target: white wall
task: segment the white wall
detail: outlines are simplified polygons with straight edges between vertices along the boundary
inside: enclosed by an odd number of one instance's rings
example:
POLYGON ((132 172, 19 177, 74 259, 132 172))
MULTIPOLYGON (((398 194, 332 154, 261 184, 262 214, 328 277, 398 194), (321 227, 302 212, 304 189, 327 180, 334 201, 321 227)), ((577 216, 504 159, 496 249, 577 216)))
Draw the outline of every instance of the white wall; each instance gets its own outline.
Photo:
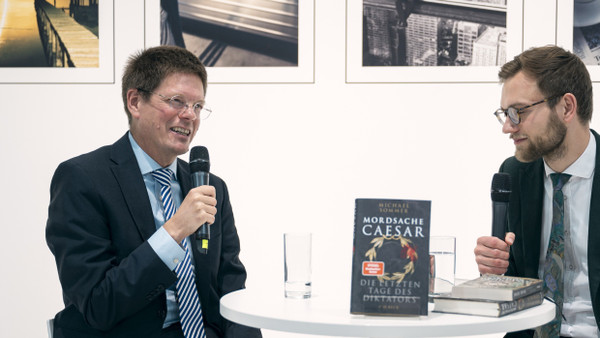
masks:
MULTIPOLYGON (((349 290, 352 243, 354 198, 372 197, 432 200, 432 235, 457 235, 457 276, 470 279, 478 274, 472 252, 477 236, 489 234, 491 223, 490 182, 501 161, 512 154, 513 146, 492 114, 499 104, 500 85, 496 84, 345 84, 345 2, 341 0, 316 0, 315 84, 209 84, 207 98, 215 112, 201 127, 193 145, 206 145, 211 153, 212 171, 227 181, 242 243, 242 258, 248 270, 247 288, 282 287, 282 232, 289 229, 305 229, 314 232, 314 291, 318 294, 333 284, 349 290)), ((2 171, 8 192, 1 195, 2 232, 0 250, 4 271, 0 280, 0 337, 45 337, 45 321, 62 308, 62 298, 54 261, 44 239, 50 179, 57 165, 68 158, 113 142, 128 129, 120 97, 120 74, 127 56, 144 45, 143 0, 115 1, 115 22, 116 84, 0 85, 2 171)), ((534 19, 526 23, 526 46, 554 43, 554 35, 537 33, 554 29, 554 20, 534 19)), ((553 2, 535 0, 527 3, 524 13, 553 13, 553 2)), ((277 337, 278 333, 266 332, 267 336, 277 337)))

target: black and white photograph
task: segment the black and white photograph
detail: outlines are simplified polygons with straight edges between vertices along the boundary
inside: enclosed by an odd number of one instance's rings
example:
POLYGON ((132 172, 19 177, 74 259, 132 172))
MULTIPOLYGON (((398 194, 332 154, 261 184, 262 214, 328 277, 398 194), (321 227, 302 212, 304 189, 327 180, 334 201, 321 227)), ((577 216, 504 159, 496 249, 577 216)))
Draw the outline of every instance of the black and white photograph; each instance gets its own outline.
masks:
POLYGON ((113 0, 0 0, 0 78, 2 83, 40 82, 44 83, 65 82, 114 82, 113 51, 113 19, 112 10, 113 0), (99 20, 101 10, 103 21, 99 20), (54 76, 63 73, 67 76, 54 76))
POLYGON ((348 47, 347 64, 347 82, 443 82, 458 78, 464 81, 486 82, 496 80, 490 69, 505 63, 510 56, 518 53, 522 37, 522 1, 504 0, 363 0, 359 7, 352 1, 347 1, 347 43, 348 47), (425 74, 422 69, 438 68, 436 75, 425 74), (385 74, 378 75, 378 68, 385 69, 385 74), (453 68, 470 69, 458 71, 453 68), (421 70, 409 70, 414 67, 421 70), (452 74, 447 77, 443 73, 452 74))
POLYGON ((147 45, 176 45, 187 49, 195 54, 208 67, 213 81, 226 83, 233 82, 314 82, 313 60, 314 46, 314 0, 236 0, 226 1, 204 0, 152 0, 146 2, 147 45))
POLYGON ((363 0, 363 43, 364 47, 363 66, 496 66, 504 64, 506 60, 506 0, 477 0, 463 1, 445 0, 433 2, 414 0, 363 0))
POLYGON ((593 82, 600 82, 600 0, 569 0, 567 1, 557 1, 556 26, 556 44, 570 50, 575 54, 580 57, 587 67, 593 82))
POLYGON ((573 52, 583 60, 586 65, 600 65, 600 1, 596 0, 589 0, 585 1, 579 0, 574 0, 573 23, 573 52))
POLYGON ((279 66, 296 67, 298 63, 298 0, 239 0, 224 2, 205 0, 161 0, 161 45, 178 45, 195 53, 206 66, 213 67, 239 66, 244 67, 260 67, 279 66))

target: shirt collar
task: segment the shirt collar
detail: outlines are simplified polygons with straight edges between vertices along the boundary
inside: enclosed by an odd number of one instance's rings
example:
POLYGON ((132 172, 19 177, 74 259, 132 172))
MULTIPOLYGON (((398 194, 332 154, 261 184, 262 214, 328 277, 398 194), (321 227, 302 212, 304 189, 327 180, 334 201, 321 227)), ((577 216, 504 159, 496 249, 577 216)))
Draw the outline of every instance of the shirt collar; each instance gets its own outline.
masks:
MULTIPOLYGON (((596 141, 594 135, 590 132, 590 136, 588 144, 585 150, 579 158, 575 162, 565 169, 564 173, 568 174, 585 179, 590 179, 594 172, 595 167, 596 147, 596 141)), ((550 168, 544 160, 544 162, 546 177, 555 172, 555 171, 550 168)))
MULTIPOLYGON (((150 173, 158 169, 163 168, 154 160, 140 147, 132 136, 129 131, 128 135, 132 148, 142 174, 143 175, 150 173)), ((177 160, 175 160, 167 167, 173 171, 175 177, 177 177, 177 160)))

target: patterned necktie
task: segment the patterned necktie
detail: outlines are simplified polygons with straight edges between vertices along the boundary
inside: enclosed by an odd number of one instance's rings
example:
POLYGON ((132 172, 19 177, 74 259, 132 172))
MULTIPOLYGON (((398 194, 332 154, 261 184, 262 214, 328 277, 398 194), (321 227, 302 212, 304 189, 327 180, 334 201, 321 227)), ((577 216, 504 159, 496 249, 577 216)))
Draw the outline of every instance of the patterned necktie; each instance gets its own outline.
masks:
MULTIPOLYGON (((185 258, 175 267, 175 272, 177 276, 176 286, 180 317, 183 333, 186 338, 205 338, 201 305, 195 282, 195 275, 193 270, 189 250, 185 238, 181 244, 185 250, 185 258)), ((160 193, 164 208, 165 222, 172 217, 176 209, 173 202, 171 191, 171 180, 173 176, 173 172, 167 168, 162 168, 153 172, 152 175, 160 185, 160 193)))
POLYGON ((553 300, 556 306, 556 314, 554 319, 550 322, 536 329, 536 337, 559 337, 562 318, 563 296, 564 283, 563 279, 564 261, 564 198, 562 188, 572 176, 567 174, 554 173, 550 175, 553 186, 553 203, 552 226, 549 244, 544 265, 544 276, 543 274, 545 296, 553 300))

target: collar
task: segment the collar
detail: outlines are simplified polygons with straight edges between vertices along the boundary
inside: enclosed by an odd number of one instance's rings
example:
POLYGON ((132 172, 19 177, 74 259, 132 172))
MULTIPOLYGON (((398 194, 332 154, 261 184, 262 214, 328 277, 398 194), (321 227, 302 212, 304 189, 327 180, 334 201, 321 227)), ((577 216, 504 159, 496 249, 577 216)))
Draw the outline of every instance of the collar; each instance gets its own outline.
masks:
MULTIPOLYGON (((158 169, 163 168, 154 160, 140 147, 132 136, 130 132, 128 132, 128 136, 135 156, 142 175, 148 174, 158 169)), ((175 160, 167 167, 173 171, 175 178, 177 177, 177 160, 175 160)))
MULTIPOLYGON (((585 179, 591 179, 594 172, 596 152, 596 141, 594 135, 590 132, 590 136, 588 144, 585 150, 579 158, 563 172, 567 174, 585 179)), ((550 168, 544 160, 544 163, 546 178, 552 173, 556 172, 550 168)))

